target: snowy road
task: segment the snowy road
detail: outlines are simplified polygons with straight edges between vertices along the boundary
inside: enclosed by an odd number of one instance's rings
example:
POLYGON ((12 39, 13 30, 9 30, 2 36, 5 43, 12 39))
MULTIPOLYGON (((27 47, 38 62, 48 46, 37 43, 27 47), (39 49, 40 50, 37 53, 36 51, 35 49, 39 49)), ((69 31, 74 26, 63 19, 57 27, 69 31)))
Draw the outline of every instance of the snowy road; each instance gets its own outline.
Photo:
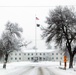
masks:
POLYGON ((36 74, 41 75, 55 75, 52 71, 45 67, 38 67, 37 71, 38 69, 38 73, 36 74))
POLYGON ((14 70, 11 70, 13 71, 3 75, 55 75, 52 71, 51 73, 51 69, 50 71, 47 67, 41 67, 35 66, 31 66, 29 67, 24 67, 20 68, 22 67, 19 68, 19 67, 14 70))
POLYGON ((76 70, 76 66, 75 65, 73 69, 69 69, 67 65, 67 69, 65 70, 58 68, 60 67, 64 68, 63 67, 64 64, 61 65, 63 66, 59 66, 59 62, 39 62, 35 63, 31 62, 15 62, 13 63, 8 63, 7 65, 7 69, 4 69, 2 68, 3 64, 0 64, 0 75, 67 75, 65 74, 70 75, 76 75, 76 71, 73 70, 76 70))

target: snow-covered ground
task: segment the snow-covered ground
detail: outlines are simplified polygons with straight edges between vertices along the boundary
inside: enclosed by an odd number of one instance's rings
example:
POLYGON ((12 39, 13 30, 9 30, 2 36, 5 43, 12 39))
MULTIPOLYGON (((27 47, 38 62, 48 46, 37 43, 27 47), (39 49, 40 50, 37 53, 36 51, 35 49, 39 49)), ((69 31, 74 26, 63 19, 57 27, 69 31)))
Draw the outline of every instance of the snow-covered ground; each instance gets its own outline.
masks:
POLYGON ((46 61, 42 62, 18 62, 8 63, 7 65, 7 69, 3 69, 2 67, 3 65, 1 62, 0 67, 0 75, 76 75, 76 64, 73 69, 69 69, 68 67, 68 63, 67 65, 67 69, 65 70, 61 69, 64 68, 63 63, 62 64, 60 67, 59 62, 47 62, 49 61, 45 62, 46 61))

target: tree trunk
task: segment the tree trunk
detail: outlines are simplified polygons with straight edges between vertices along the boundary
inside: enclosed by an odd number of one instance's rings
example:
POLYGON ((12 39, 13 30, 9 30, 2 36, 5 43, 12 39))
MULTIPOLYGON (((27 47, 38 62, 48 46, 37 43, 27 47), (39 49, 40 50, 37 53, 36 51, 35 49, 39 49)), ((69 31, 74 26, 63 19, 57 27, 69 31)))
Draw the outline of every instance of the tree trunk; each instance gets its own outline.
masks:
POLYGON ((4 67, 6 70, 6 65, 8 58, 8 54, 6 52, 5 56, 5 60, 3 65, 3 69, 4 67))
POLYGON ((73 56, 70 55, 69 66, 69 68, 73 68, 73 56))
POLYGON ((69 61, 69 68, 73 68, 73 56, 74 58, 71 48, 71 43, 67 42, 67 44, 66 44, 69 54, 69 58, 70 56, 69 61))

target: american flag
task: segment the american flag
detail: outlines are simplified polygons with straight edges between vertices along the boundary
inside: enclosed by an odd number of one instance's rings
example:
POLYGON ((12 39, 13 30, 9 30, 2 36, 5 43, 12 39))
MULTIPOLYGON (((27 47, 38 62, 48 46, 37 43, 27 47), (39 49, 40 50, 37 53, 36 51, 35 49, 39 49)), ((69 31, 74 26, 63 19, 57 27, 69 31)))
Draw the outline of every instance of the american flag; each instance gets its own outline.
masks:
POLYGON ((37 18, 36 16, 36 20, 39 20, 38 16, 37 18))

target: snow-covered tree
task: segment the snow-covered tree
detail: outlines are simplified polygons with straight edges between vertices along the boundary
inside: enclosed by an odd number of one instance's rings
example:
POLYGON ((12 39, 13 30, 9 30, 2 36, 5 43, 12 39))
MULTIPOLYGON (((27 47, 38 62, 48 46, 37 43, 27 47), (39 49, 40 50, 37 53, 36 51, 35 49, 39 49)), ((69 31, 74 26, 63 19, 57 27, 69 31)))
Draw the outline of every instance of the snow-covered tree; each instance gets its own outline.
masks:
POLYGON ((72 45, 76 43, 76 14, 73 8, 63 7, 59 6, 54 9, 55 10, 50 11, 50 12, 47 18, 46 17, 47 21, 46 19, 47 26, 46 29, 44 29, 42 37, 45 38, 46 38, 46 43, 50 43, 50 41, 54 40, 56 42, 57 46, 64 48, 61 46, 64 44, 67 51, 68 51, 70 60, 69 63, 69 68, 73 68, 73 59, 76 53, 76 49, 75 51, 76 47, 73 51, 72 49, 72 45))
POLYGON ((0 52, 2 52, 3 57, 4 55, 4 61, 5 59, 4 63, 3 68, 6 68, 6 64, 8 60, 8 57, 10 53, 16 50, 16 51, 19 50, 20 50, 22 44, 21 41, 21 32, 23 31, 22 28, 20 28, 16 22, 15 24, 13 23, 8 22, 6 25, 5 31, 4 31, 0 40, 0 52))

